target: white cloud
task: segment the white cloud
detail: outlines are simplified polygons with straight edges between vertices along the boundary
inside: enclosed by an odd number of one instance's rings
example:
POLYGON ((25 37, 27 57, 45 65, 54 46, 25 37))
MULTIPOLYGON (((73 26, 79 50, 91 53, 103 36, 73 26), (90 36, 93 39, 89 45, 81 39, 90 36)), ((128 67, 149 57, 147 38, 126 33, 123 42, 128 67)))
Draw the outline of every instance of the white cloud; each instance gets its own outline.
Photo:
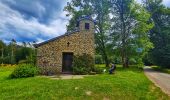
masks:
POLYGON ((134 0, 137 1, 138 3, 142 3, 142 0, 134 0))
POLYGON ((36 38, 35 40, 41 41, 44 40, 38 37, 40 36, 47 37, 47 39, 55 37, 65 33, 66 31, 66 25, 68 22, 68 18, 65 17, 65 12, 61 13, 58 18, 55 19, 47 25, 45 24, 40 23, 36 18, 32 18, 28 20, 23 18, 25 17, 20 13, 15 10, 14 10, 10 8, 6 5, 5 5, 0 2, 0 21, 0 32, 4 33, 0 35, 0 38, 3 39, 18 38, 16 37, 21 38, 23 37, 28 38, 36 38), (10 26, 16 29, 14 30, 17 31, 15 34, 10 33, 12 29, 8 29, 9 27, 10 26))
POLYGON ((46 41, 40 38, 37 38, 37 42, 35 43, 40 43, 46 41))
POLYGON ((170 7, 170 0, 163 0, 163 4, 167 5, 166 6, 170 7))
MULTIPOLYGON (((163 0, 163 2, 162 3, 167 6, 170 7, 170 0, 163 0)), ((142 0, 134 0, 137 1, 138 3, 142 3, 142 0)))
MULTIPOLYGON (((26 19, 26 15, 25 15, 17 10, 13 9, 8 5, 4 3, 0 2, 0 39, 7 41, 11 40, 12 38, 17 39, 25 39, 27 41, 26 39, 30 40, 36 40, 39 42, 43 42, 41 41, 47 40, 54 37, 64 34, 66 31, 66 26, 68 22, 69 18, 65 17, 66 13, 66 12, 61 11, 57 11, 52 19, 52 21, 49 21, 49 24, 40 22, 38 18, 33 17, 28 19, 26 19)), ((37 14, 41 17, 42 15, 43 17, 43 13, 49 13, 51 12, 46 12, 47 9, 42 5, 38 2, 34 2, 31 5, 32 7, 24 7, 26 5, 20 5, 21 9, 23 7, 23 8, 23 9, 32 11, 33 9, 36 10, 32 12, 39 13, 37 14), (35 5, 37 6, 35 8, 31 8, 35 5)), ((170 0, 164 0, 163 3, 170 6, 170 0)), ((5 0, 12 4, 17 3, 12 0, 5 0)), ((62 6, 63 8, 65 4, 66 5, 67 2, 64 2, 64 5, 62 6)), ((141 2, 141 0, 137 0, 135 1, 141 2)))

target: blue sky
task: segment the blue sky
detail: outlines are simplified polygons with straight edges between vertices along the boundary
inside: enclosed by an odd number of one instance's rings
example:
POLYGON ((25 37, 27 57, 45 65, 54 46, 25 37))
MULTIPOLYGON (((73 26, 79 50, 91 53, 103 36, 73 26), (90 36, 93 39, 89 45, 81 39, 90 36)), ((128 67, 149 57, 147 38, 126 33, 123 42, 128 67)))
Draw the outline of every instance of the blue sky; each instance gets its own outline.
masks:
POLYGON ((63 12, 63 9, 67 2, 65 1, 67 0, 0 0, 0 39, 6 41, 4 42, 8 42, 13 38, 19 42, 26 41, 31 41, 29 42, 36 41, 40 42, 58 36, 65 33, 66 31, 66 26, 68 22, 69 19, 64 15, 67 13, 63 12))
MULTIPOLYGON (((41 42, 60 35, 64 34, 66 31, 66 25, 68 24, 69 18, 65 17, 66 12, 63 12, 63 9, 66 4, 68 0, 0 0, 0 39, 6 42, 8 42, 12 39, 14 39, 18 41, 19 42, 25 41, 26 42, 30 42, 34 41, 41 42)), ((164 4, 168 6, 170 6, 170 0, 164 0, 164 4)))

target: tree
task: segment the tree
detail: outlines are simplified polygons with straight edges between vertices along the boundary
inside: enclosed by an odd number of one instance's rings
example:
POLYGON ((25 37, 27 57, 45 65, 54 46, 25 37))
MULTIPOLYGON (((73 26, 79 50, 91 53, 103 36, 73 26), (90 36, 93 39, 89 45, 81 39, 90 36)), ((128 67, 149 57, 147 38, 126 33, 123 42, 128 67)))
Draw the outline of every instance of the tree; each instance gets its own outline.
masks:
POLYGON ((152 48, 152 44, 149 39, 147 32, 153 27, 153 24, 149 22, 150 15, 141 5, 137 3, 133 0, 111 0, 112 6, 112 13, 113 17, 112 20, 112 32, 113 42, 116 46, 117 51, 119 51, 119 55, 120 55, 122 59, 122 63, 123 67, 128 67, 129 60, 131 57, 136 58, 139 63, 142 63, 142 57, 147 53, 150 48, 152 48))
POLYGON ((4 50, 6 46, 4 42, 1 40, 0 39, 0 44, 1 56, 1 61, 3 65, 4 55, 4 50))
POLYGON ((134 58, 138 61, 136 62, 142 63, 142 57, 147 54, 148 50, 153 47, 153 46, 148 37, 148 31, 153 27, 153 23, 149 22, 150 16, 150 15, 146 10, 146 9, 139 4, 138 4, 133 0, 72 0, 64 9, 70 13, 67 15, 71 15, 73 16, 71 20, 68 29, 69 31, 70 27, 74 26, 72 22, 77 20, 74 18, 77 18, 83 14, 87 15, 91 15, 97 21, 95 38, 96 38, 96 48, 97 54, 101 54, 107 66, 109 65, 109 58, 113 58, 115 57, 110 57, 107 55, 112 54, 113 54, 113 50, 117 52, 122 59, 122 63, 124 67, 128 67, 128 63, 130 58, 134 58))
POLYGON ((162 3, 162 0, 143 0, 143 2, 145 5, 146 9, 150 12, 151 16, 150 21, 154 22, 154 26, 155 25, 150 31, 150 38, 153 43, 155 48, 152 49, 149 54, 150 61, 154 64, 155 64, 162 67, 166 67, 170 68, 170 36, 170 8, 165 7, 162 3))
POLYGON ((29 63, 34 64, 36 63, 36 50, 32 47, 35 42, 31 43, 28 43, 29 47, 28 45, 27 47, 25 41, 23 44, 25 45, 18 45, 16 41, 17 40, 12 39, 9 45, 5 44, 1 39, 0 42, 0 63, 9 64, 17 64, 21 62, 25 63, 29 63))
MULTIPOLYGON (((33 47, 33 64, 36 65, 36 60, 37 58, 36 59, 37 55, 36 57, 37 52, 36 48, 33 47)), ((32 45, 35 45, 36 43, 36 41, 34 41, 33 40, 32 45)))
POLYGON ((16 51, 16 40, 14 39, 12 39, 10 44, 11 48, 11 64, 14 64, 15 62, 15 56, 14 52, 16 51))
POLYGON ((108 0, 91 0, 93 1, 92 3, 94 15, 96 16, 96 19, 95 20, 97 21, 96 30, 95 38, 96 42, 96 51, 100 52, 98 53, 101 54, 105 62, 107 68, 109 65, 109 55, 108 57, 109 50, 112 48, 109 48, 109 38, 110 40, 109 36, 110 32, 109 34, 110 26, 111 28, 109 21, 110 23, 110 16, 109 18, 110 10, 110 4, 108 0))
POLYGON ((99 54, 101 54, 105 62, 107 67, 109 66, 109 61, 107 52, 109 49, 108 50, 109 32, 110 26, 109 22, 110 22, 109 16, 110 10, 110 0, 73 0, 70 2, 68 2, 66 8, 65 6, 65 11, 69 12, 68 13, 67 16, 72 16, 72 17, 67 28, 68 31, 73 30, 76 25, 76 19, 77 19, 83 15, 87 15, 92 16, 97 23, 95 28, 96 32, 95 36, 96 44, 96 49, 99 54))
POLYGON ((69 2, 67 2, 67 6, 65 6, 64 11, 66 11, 69 13, 65 15, 68 17, 72 17, 71 18, 69 22, 69 25, 67 25, 67 31, 74 31, 77 26, 77 19, 78 19, 83 15, 92 15, 92 9, 90 5, 89 5, 91 0, 72 0, 69 2))

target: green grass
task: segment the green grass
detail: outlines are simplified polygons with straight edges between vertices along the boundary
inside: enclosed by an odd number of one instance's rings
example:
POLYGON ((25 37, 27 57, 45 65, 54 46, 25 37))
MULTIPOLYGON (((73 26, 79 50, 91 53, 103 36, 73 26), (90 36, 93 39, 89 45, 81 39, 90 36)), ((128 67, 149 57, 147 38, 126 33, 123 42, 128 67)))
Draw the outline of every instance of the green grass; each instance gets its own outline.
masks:
POLYGON ((0 70, 0 99, 5 100, 10 100, 8 99, 17 100, 22 100, 26 99, 31 100, 81 100, 104 100, 102 99, 107 98, 110 100, 118 99, 125 100, 137 100, 139 99, 144 100, 148 99, 149 100, 155 100, 160 99, 169 100, 168 96, 164 94, 161 90, 151 83, 145 76, 142 70, 140 70, 136 68, 124 69, 120 67, 118 67, 116 72, 114 75, 102 74, 103 75, 88 76, 83 79, 65 80, 56 80, 40 76, 31 78, 11 79, 8 78, 9 74, 12 72, 13 68, 9 68, 1 67, 0 70), (86 95, 85 91, 90 91, 92 92, 91 96, 86 95), (75 87, 79 87, 76 90, 75 87))
POLYGON ((97 64, 94 66, 99 67, 105 67, 105 64, 97 64))
POLYGON ((150 67, 154 69, 154 70, 166 73, 170 74, 170 69, 164 68, 162 68, 158 66, 152 66, 150 67))

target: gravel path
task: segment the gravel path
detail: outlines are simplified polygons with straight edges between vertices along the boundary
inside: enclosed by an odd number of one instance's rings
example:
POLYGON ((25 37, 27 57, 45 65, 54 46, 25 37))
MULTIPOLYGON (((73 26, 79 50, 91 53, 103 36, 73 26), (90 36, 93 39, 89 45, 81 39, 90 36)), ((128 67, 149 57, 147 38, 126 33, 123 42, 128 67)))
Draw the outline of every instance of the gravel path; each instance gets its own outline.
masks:
POLYGON ((161 72, 155 71, 151 68, 146 66, 145 68, 144 66, 144 71, 146 76, 154 83, 156 83, 154 84, 162 89, 162 91, 163 91, 170 96, 170 74, 163 73, 161 72))

